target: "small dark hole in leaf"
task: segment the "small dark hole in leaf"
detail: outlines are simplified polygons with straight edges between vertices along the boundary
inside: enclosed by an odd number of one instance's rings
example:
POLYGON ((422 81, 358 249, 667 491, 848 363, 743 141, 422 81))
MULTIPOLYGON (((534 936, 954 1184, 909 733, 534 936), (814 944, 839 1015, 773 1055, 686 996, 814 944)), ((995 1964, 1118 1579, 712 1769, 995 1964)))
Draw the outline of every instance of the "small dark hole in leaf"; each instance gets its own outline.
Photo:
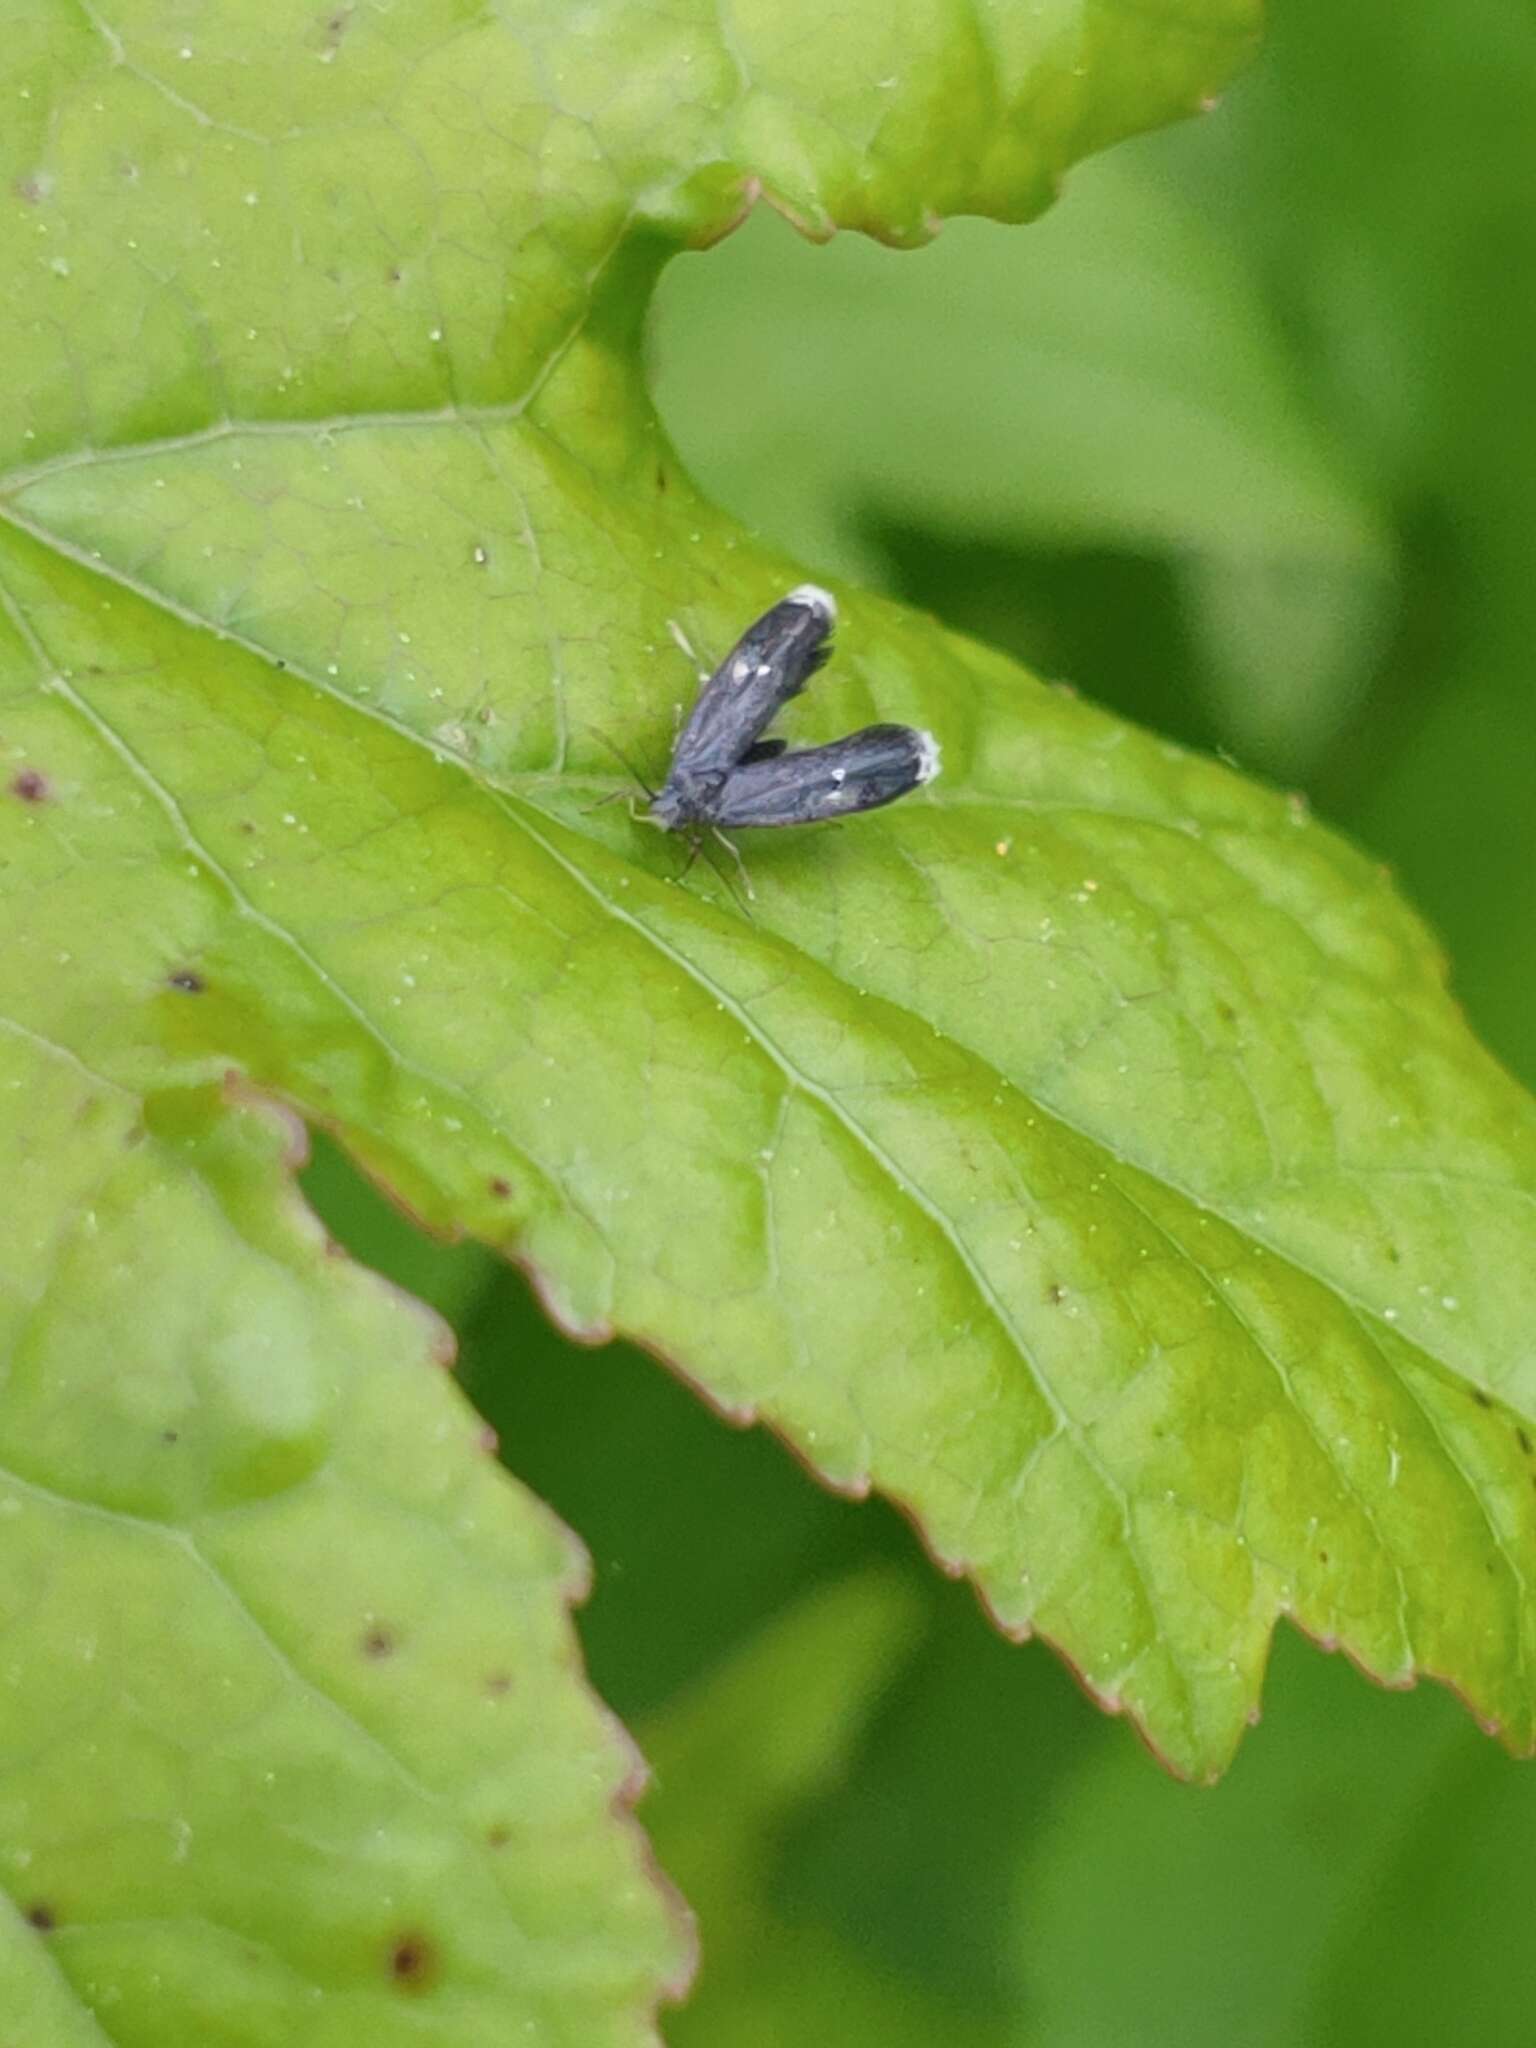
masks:
POLYGON ((25 803, 40 803, 46 801, 50 793, 50 786, 46 777, 38 770, 29 768, 17 772, 10 784, 12 793, 25 803))
POLYGON ((189 994, 199 994, 205 991, 206 984, 201 975, 193 970, 187 969, 176 971, 167 977, 169 986, 189 994))
POLYGON ((396 1983, 403 1990, 418 1991, 426 1989, 437 1975, 439 1959, 434 1945, 423 1935, 412 1932, 400 1936, 393 1943, 390 1954, 390 1969, 396 1983))
POLYGON ((512 1190, 510 1182, 503 1177, 497 1176, 492 1178, 489 1184, 492 1194, 503 1199, 510 1197, 512 1190))
POLYGON ((399 266, 392 266, 386 273, 388 281, 392 284, 397 284, 401 282, 403 277, 403 273, 399 266))
POLYGON ((1052 1305, 1059 1305, 1065 1298, 1065 1289, 1058 1284, 1052 1283, 1047 1292, 1046 1299, 1052 1305))
POLYGON ((382 1658, 392 1654, 396 1646, 396 1638, 392 1630, 381 1626, 376 1626, 368 1631, 362 1639, 362 1647, 366 1655, 372 1658, 382 1658))
POLYGON ((57 1926, 57 1919, 53 1908, 45 1902, 36 1902, 26 1910, 26 1919, 31 1926, 40 1932, 49 1932, 57 1926))
POLYGON ((1484 1408, 1490 1408, 1494 1405, 1492 1399, 1484 1390, 1475 1387, 1471 1389, 1472 1399, 1480 1406, 1484 1408))

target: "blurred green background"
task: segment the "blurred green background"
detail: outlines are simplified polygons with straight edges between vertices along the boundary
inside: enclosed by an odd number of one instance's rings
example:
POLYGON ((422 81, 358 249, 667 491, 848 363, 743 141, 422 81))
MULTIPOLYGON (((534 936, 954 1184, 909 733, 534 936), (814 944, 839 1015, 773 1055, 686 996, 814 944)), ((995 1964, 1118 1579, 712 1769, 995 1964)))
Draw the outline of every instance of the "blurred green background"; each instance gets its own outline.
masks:
MULTIPOLYGON (((650 336, 657 403, 703 488, 814 572, 877 585, 1133 717, 1292 786, 1391 865, 1445 939, 1457 988, 1483 1038, 1528 1082, 1536 1082, 1536 16, 1529 0, 1405 8, 1388 0, 1276 0, 1266 52, 1213 115, 1081 168, 1052 215, 1027 231, 954 221, 930 250, 898 255, 849 236, 816 250, 769 216, 666 274, 650 336)), ((1125 1728, 1098 1715, 1049 1652, 996 1639, 965 1589, 942 1582, 894 1513, 825 1496, 769 1438, 727 1429, 654 1364, 623 1347, 577 1351, 549 1331, 515 1272, 417 1239, 323 1147, 309 1173, 310 1194, 354 1251, 435 1302, 460 1330, 465 1387, 501 1432, 506 1462, 583 1534, 598 1576, 581 1628, 596 1684, 643 1740, 658 1773, 642 1817, 699 1914, 706 1961, 693 2004, 667 2022, 678 2048, 814 2042, 1076 2047, 1536 2040, 1536 1957, 1525 1890, 1536 1834, 1536 1771, 1508 1760, 1440 1689, 1390 1697, 1286 1633, 1278 1640, 1262 1721, 1223 1786, 1200 1793, 1166 1781, 1125 1728)))

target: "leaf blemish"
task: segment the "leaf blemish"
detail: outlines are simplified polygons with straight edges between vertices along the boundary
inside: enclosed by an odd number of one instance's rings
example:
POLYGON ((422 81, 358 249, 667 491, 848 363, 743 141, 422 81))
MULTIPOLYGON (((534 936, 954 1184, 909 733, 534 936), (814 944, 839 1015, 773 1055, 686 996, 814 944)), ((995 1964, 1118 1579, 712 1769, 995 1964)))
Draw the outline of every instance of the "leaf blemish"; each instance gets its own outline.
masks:
POLYGON ((1529 1434, 1524 1428, 1517 1425, 1516 1430, 1516 1436, 1521 1450, 1527 1456, 1532 1455, 1533 1445, 1532 1440, 1529 1434))
POLYGON ((201 975, 190 969, 183 969, 172 973, 167 978, 167 985, 187 994, 200 994, 206 991, 206 983, 201 975))
POLYGON ((492 1697, 503 1697, 510 1691, 512 1683, 511 1675, 503 1670, 489 1674, 485 1681, 485 1691, 492 1697))
POLYGON ((502 1176, 495 1176, 489 1181, 490 1192, 499 1199, 508 1199, 513 1191, 510 1182, 502 1176))
POLYGON ((1047 1290, 1046 1299, 1052 1305, 1060 1305, 1065 1299, 1066 1290, 1059 1283, 1052 1283, 1047 1290))
POLYGON ((57 1919, 53 1908, 44 1902, 37 1902, 28 1908, 25 1916, 28 1924, 41 1933, 51 1931, 57 1926, 57 1919))
POLYGON ((41 803, 47 800, 51 793, 51 787, 46 776, 36 769, 29 768, 18 771, 12 779, 10 786, 12 793, 25 803, 41 803))
POLYGON ((1481 1388, 1474 1387, 1470 1390, 1473 1399, 1478 1405, 1484 1408, 1490 1408, 1494 1405, 1491 1397, 1481 1388))
POLYGON ((361 1646, 366 1656, 376 1659, 384 1658, 392 1654, 396 1647, 396 1637, 391 1629, 381 1626, 375 1626, 366 1632, 362 1639, 361 1646))
POLYGON ((437 1977, 439 1966, 438 1952, 432 1943, 419 1933, 409 1932, 398 1937, 392 1945, 390 1953, 390 1969, 395 1982, 402 1990, 417 1991, 425 1990, 437 1977))

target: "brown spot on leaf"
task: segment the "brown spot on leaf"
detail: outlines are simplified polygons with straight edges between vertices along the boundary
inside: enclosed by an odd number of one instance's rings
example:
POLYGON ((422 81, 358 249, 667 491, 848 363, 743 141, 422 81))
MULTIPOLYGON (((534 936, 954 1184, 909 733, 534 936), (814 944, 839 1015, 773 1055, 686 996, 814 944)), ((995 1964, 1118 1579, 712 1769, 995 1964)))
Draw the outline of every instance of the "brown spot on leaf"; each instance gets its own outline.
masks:
POLYGON ((389 1959, 391 1974, 398 1988, 405 1991, 418 1992, 428 1989, 440 1973, 440 1957, 434 1944, 424 1935, 414 1930, 398 1935, 391 1945, 389 1959))
POLYGON ((495 1697, 505 1696, 510 1690, 512 1685, 512 1676, 504 1671, 497 1671, 488 1675, 485 1681, 485 1689, 488 1695, 495 1697))
POLYGON ((1474 1387, 1470 1390, 1473 1399, 1478 1405, 1484 1408, 1490 1408, 1494 1405, 1491 1397, 1481 1388, 1474 1387))
POLYGON ((377 1659, 390 1656, 398 1645, 394 1631, 382 1625, 375 1625, 364 1634, 361 1646, 366 1656, 377 1659))
POLYGON ((47 800, 52 792, 47 776, 35 769, 27 768, 19 771, 13 776, 10 785, 11 792, 23 802, 32 803, 41 803, 47 800))
POLYGON ((39 205, 49 195, 54 180, 45 172, 33 172, 20 176, 15 180, 13 188, 19 198, 29 205, 39 205))
POLYGON ((182 969, 167 976, 168 986, 188 994, 200 994, 205 991, 206 983, 200 974, 190 969, 182 969))
POLYGON ((57 1926, 57 1918, 54 1910, 47 1902, 37 1901, 27 1908, 25 1916, 29 1924, 39 1932, 50 1932, 57 1926))
POLYGON ((496 1176, 491 1179, 489 1184, 491 1193, 498 1198, 503 1199, 509 1198, 512 1193, 512 1187, 510 1182, 502 1176, 496 1176))

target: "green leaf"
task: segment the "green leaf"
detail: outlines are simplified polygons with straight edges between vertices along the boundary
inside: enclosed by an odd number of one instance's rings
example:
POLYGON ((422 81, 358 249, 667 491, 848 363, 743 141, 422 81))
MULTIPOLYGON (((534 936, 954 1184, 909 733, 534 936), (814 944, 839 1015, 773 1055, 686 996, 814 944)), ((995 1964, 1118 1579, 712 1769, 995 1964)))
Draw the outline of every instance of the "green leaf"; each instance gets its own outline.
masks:
POLYGON ((835 1484, 904 1499, 945 1565, 971 1574, 1007 1629, 1043 1631, 1186 1772, 1220 1768, 1253 1706, 1274 1616, 1288 1612, 1392 1682, 1446 1674, 1518 1745, 1531 1742, 1532 1485, 1517 1411, 1530 1413, 1532 1109, 1466 1035, 1426 938, 1374 871, 1282 800, 1033 684, 1012 666, 871 601, 850 601, 843 655, 794 726, 821 737, 876 713, 931 724, 947 745, 948 779, 900 811, 752 849, 756 921, 620 813, 588 809, 611 780, 594 728, 654 764, 688 680, 668 642, 669 617, 714 651, 792 577, 695 498, 656 431, 635 362, 643 294, 668 247, 719 235, 759 190, 818 229, 843 221, 909 240, 959 206, 1026 215, 1074 151, 1192 104, 1246 45, 1252 9, 1230 4, 989 17, 990 46, 939 8, 904 14, 887 83, 845 17, 738 8, 735 36, 625 8, 459 27, 423 6, 400 19, 226 16, 183 45, 150 13, 112 27, 46 15, 9 254, 26 355, 5 495, 7 926, 14 1021, 135 1093, 197 1087, 235 1065, 329 1127, 430 1222, 468 1229, 528 1262, 571 1327, 625 1330, 677 1359, 723 1407, 768 1418, 835 1484))
POLYGON ((551 2043, 643 2042, 658 1983, 681 1968, 683 1948, 624 1816, 635 1758, 584 1687, 566 1606, 584 1587, 585 1559, 567 1531, 494 1466, 482 1426, 441 1372, 452 1342, 435 1318, 342 1259, 289 1188, 279 1120, 205 1091, 155 1094, 147 1110, 113 1084, 5 1032, 0 1049, 23 1177, 8 1224, 0 1458, 0 1637, 0 1881, 14 1906, 0 1960, 6 2018, 34 2040, 500 2042, 510 2027, 551 2043))

